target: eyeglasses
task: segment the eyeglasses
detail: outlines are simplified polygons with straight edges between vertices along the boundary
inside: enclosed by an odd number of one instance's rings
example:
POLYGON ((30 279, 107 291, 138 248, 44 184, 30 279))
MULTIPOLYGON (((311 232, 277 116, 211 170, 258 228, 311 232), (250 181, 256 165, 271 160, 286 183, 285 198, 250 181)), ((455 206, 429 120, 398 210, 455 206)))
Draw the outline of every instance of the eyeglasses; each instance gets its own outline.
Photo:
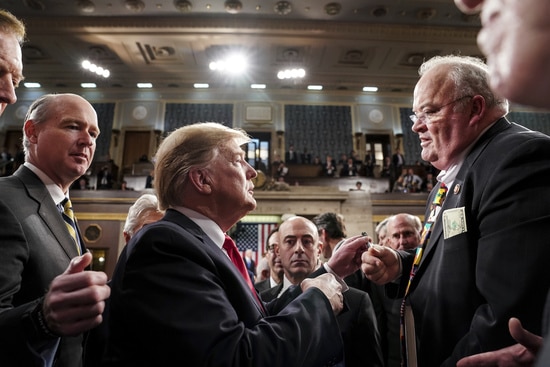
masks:
POLYGON ((471 96, 467 95, 456 99, 446 104, 436 107, 434 107, 430 110, 417 113, 413 114, 409 116, 412 122, 415 123, 418 121, 422 122, 426 122, 430 120, 431 117, 440 111, 445 107, 453 104, 466 98, 471 98, 474 96, 471 96))

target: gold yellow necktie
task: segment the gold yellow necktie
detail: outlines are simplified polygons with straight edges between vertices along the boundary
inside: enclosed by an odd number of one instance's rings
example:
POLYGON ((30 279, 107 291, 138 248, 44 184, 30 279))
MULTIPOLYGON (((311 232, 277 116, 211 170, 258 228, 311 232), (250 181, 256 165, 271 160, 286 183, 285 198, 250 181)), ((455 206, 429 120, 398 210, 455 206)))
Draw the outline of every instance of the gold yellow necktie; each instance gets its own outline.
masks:
POLYGON ((75 243, 76 248, 79 255, 82 253, 79 239, 77 234, 76 223, 73 210, 71 201, 67 197, 60 203, 63 208, 62 216, 65 222, 67 228, 69 232, 75 243))

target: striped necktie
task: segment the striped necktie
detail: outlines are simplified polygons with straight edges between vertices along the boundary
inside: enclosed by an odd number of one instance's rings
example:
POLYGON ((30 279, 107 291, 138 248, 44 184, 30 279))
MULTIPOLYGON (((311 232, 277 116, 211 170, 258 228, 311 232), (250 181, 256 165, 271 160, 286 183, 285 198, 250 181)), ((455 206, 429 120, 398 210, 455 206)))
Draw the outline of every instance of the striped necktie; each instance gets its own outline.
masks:
POLYGON ((421 236, 420 246, 416 249, 416 253, 410 273, 408 282, 403 301, 401 305, 401 312, 400 333, 402 352, 402 366, 413 367, 417 367, 416 354, 416 338, 414 328, 414 319, 410 305, 407 302, 406 298, 410 290, 410 286, 421 261, 425 248, 428 242, 433 229, 434 224, 439 215, 448 190, 447 186, 442 181, 430 207, 430 212, 423 229, 421 236))
POLYGON ((80 243, 77 233, 76 222, 73 211, 72 204, 69 198, 65 198, 60 204, 62 208, 62 216, 65 222, 67 229, 74 241, 77 249, 78 255, 82 254, 80 243))

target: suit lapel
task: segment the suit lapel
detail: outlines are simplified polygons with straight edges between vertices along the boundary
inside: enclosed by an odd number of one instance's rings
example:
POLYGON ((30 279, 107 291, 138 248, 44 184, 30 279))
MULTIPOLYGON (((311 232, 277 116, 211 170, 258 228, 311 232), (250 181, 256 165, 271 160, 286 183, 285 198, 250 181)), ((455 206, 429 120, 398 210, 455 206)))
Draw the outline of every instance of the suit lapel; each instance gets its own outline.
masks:
POLYGON ((33 199, 37 204, 37 214, 50 230, 52 234, 69 258, 69 259, 78 256, 77 250, 74 244, 74 241, 68 232, 64 221, 59 211, 44 184, 31 170, 23 166, 14 173, 23 183, 27 190, 29 197, 33 199))
POLYGON ((266 313, 258 304, 246 281, 227 255, 209 238, 199 226, 185 215, 175 210, 168 209, 163 220, 176 224, 196 237, 205 245, 204 247, 210 256, 220 264, 227 267, 228 271, 232 273, 242 288, 242 292, 246 293, 251 301, 262 315, 266 313))
MULTIPOLYGON (((463 191, 463 187, 465 179, 470 169, 475 163, 477 159, 494 136, 499 132, 510 127, 511 123, 505 118, 501 118, 483 134, 466 157, 461 168, 448 192, 438 218, 434 225, 430 238, 424 252, 417 274, 421 273, 423 264, 431 258, 430 254, 434 251, 437 246, 443 244, 443 214, 445 210, 460 207, 461 199, 463 191)), ((431 193, 428 199, 430 204, 433 200, 433 196, 437 191, 439 184, 431 193)), ((420 278, 416 276, 413 280, 420 278)))
MULTIPOLYGON (((423 256, 421 260, 419 269, 421 269, 424 262, 430 257, 430 253, 443 241, 443 214, 447 209, 456 208, 461 196, 463 180, 459 179, 457 177, 449 189, 437 219, 433 226, 432 232, 425 248, 423 256)), ((439 184, 434 190, 435 192, 439 188, 439 184)))

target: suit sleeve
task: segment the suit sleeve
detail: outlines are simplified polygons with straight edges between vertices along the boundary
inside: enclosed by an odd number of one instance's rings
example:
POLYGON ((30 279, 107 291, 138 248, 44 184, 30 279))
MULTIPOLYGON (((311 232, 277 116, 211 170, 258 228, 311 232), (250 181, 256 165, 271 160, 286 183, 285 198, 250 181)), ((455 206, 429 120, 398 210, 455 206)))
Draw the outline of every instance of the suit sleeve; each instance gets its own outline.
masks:
MULTIPOLYGON (((448 365, 453 365, 461 356, 499 348, 515 343, 509 336, 507 325, 509 317, 519 317, 525 328, 540 335, 541 329, 541 317, 550 280, 547 269, 550 250, 548 243, 548 228, 550 224, 550 186, 547 181, 550 174, 550 146, 546 138, 535 138, 518 143, 514 141, 502 142, 505 147, 498 150, 499 154, 485 154, 485 161, 479 162, 471 181, 479 194, 464 199, 471 202, 472 207, 468 224, 467 236, 475 236, 478 240, 467 240, 472 246, 457 254, 456 258, 470 257, 475 259, 470 270, 479 294, 471 294, 470 300, 481 299, 465 335, 456 345, 448 365)), ((445 250, 452 251, 459 248, 460 235, 445 240, 445 250)), ((454 270, 452 263, 444 276, 453 277, 454 270)), ((457 283, 471 281, 456 274, 457 283)))
POLYGON ((110 338, 108 358, 117 359, 123 355, 127 362, 154 365, 225 366, 308 366, 315 367, 342 357, 342 343, 336 319, 325 296, 318 289, 311 289, 301 294, 276 314, 264 317, 256 311, 251 297, 246 295, 247 289, 232 279, 234 275, 228 271, 229 267, 219 263, 222 259, 217 259, 205 252, 203 243, 163 228, 161 223, 140 231, 127 262, 118 264, 112 283, 110 318, 110 338))
POLYGON ((21 286, 25 265, 28 261, 29 251, 24 233, 17 218, 6 204, 0 201, 0 221, 2 225, 0 229, 0 343, 0 359, 7 363, 31 363, 32 357, 31 348, 35 351, 40 350, 44 353, 55 353, 58 343, 58 338, 50 334, 44 326, 38 311, 41 306, 42 299, 31 300, 25 303, 17 305, 15 298, 21 286), (46 352, 47 348, 51 350, 46 352))

